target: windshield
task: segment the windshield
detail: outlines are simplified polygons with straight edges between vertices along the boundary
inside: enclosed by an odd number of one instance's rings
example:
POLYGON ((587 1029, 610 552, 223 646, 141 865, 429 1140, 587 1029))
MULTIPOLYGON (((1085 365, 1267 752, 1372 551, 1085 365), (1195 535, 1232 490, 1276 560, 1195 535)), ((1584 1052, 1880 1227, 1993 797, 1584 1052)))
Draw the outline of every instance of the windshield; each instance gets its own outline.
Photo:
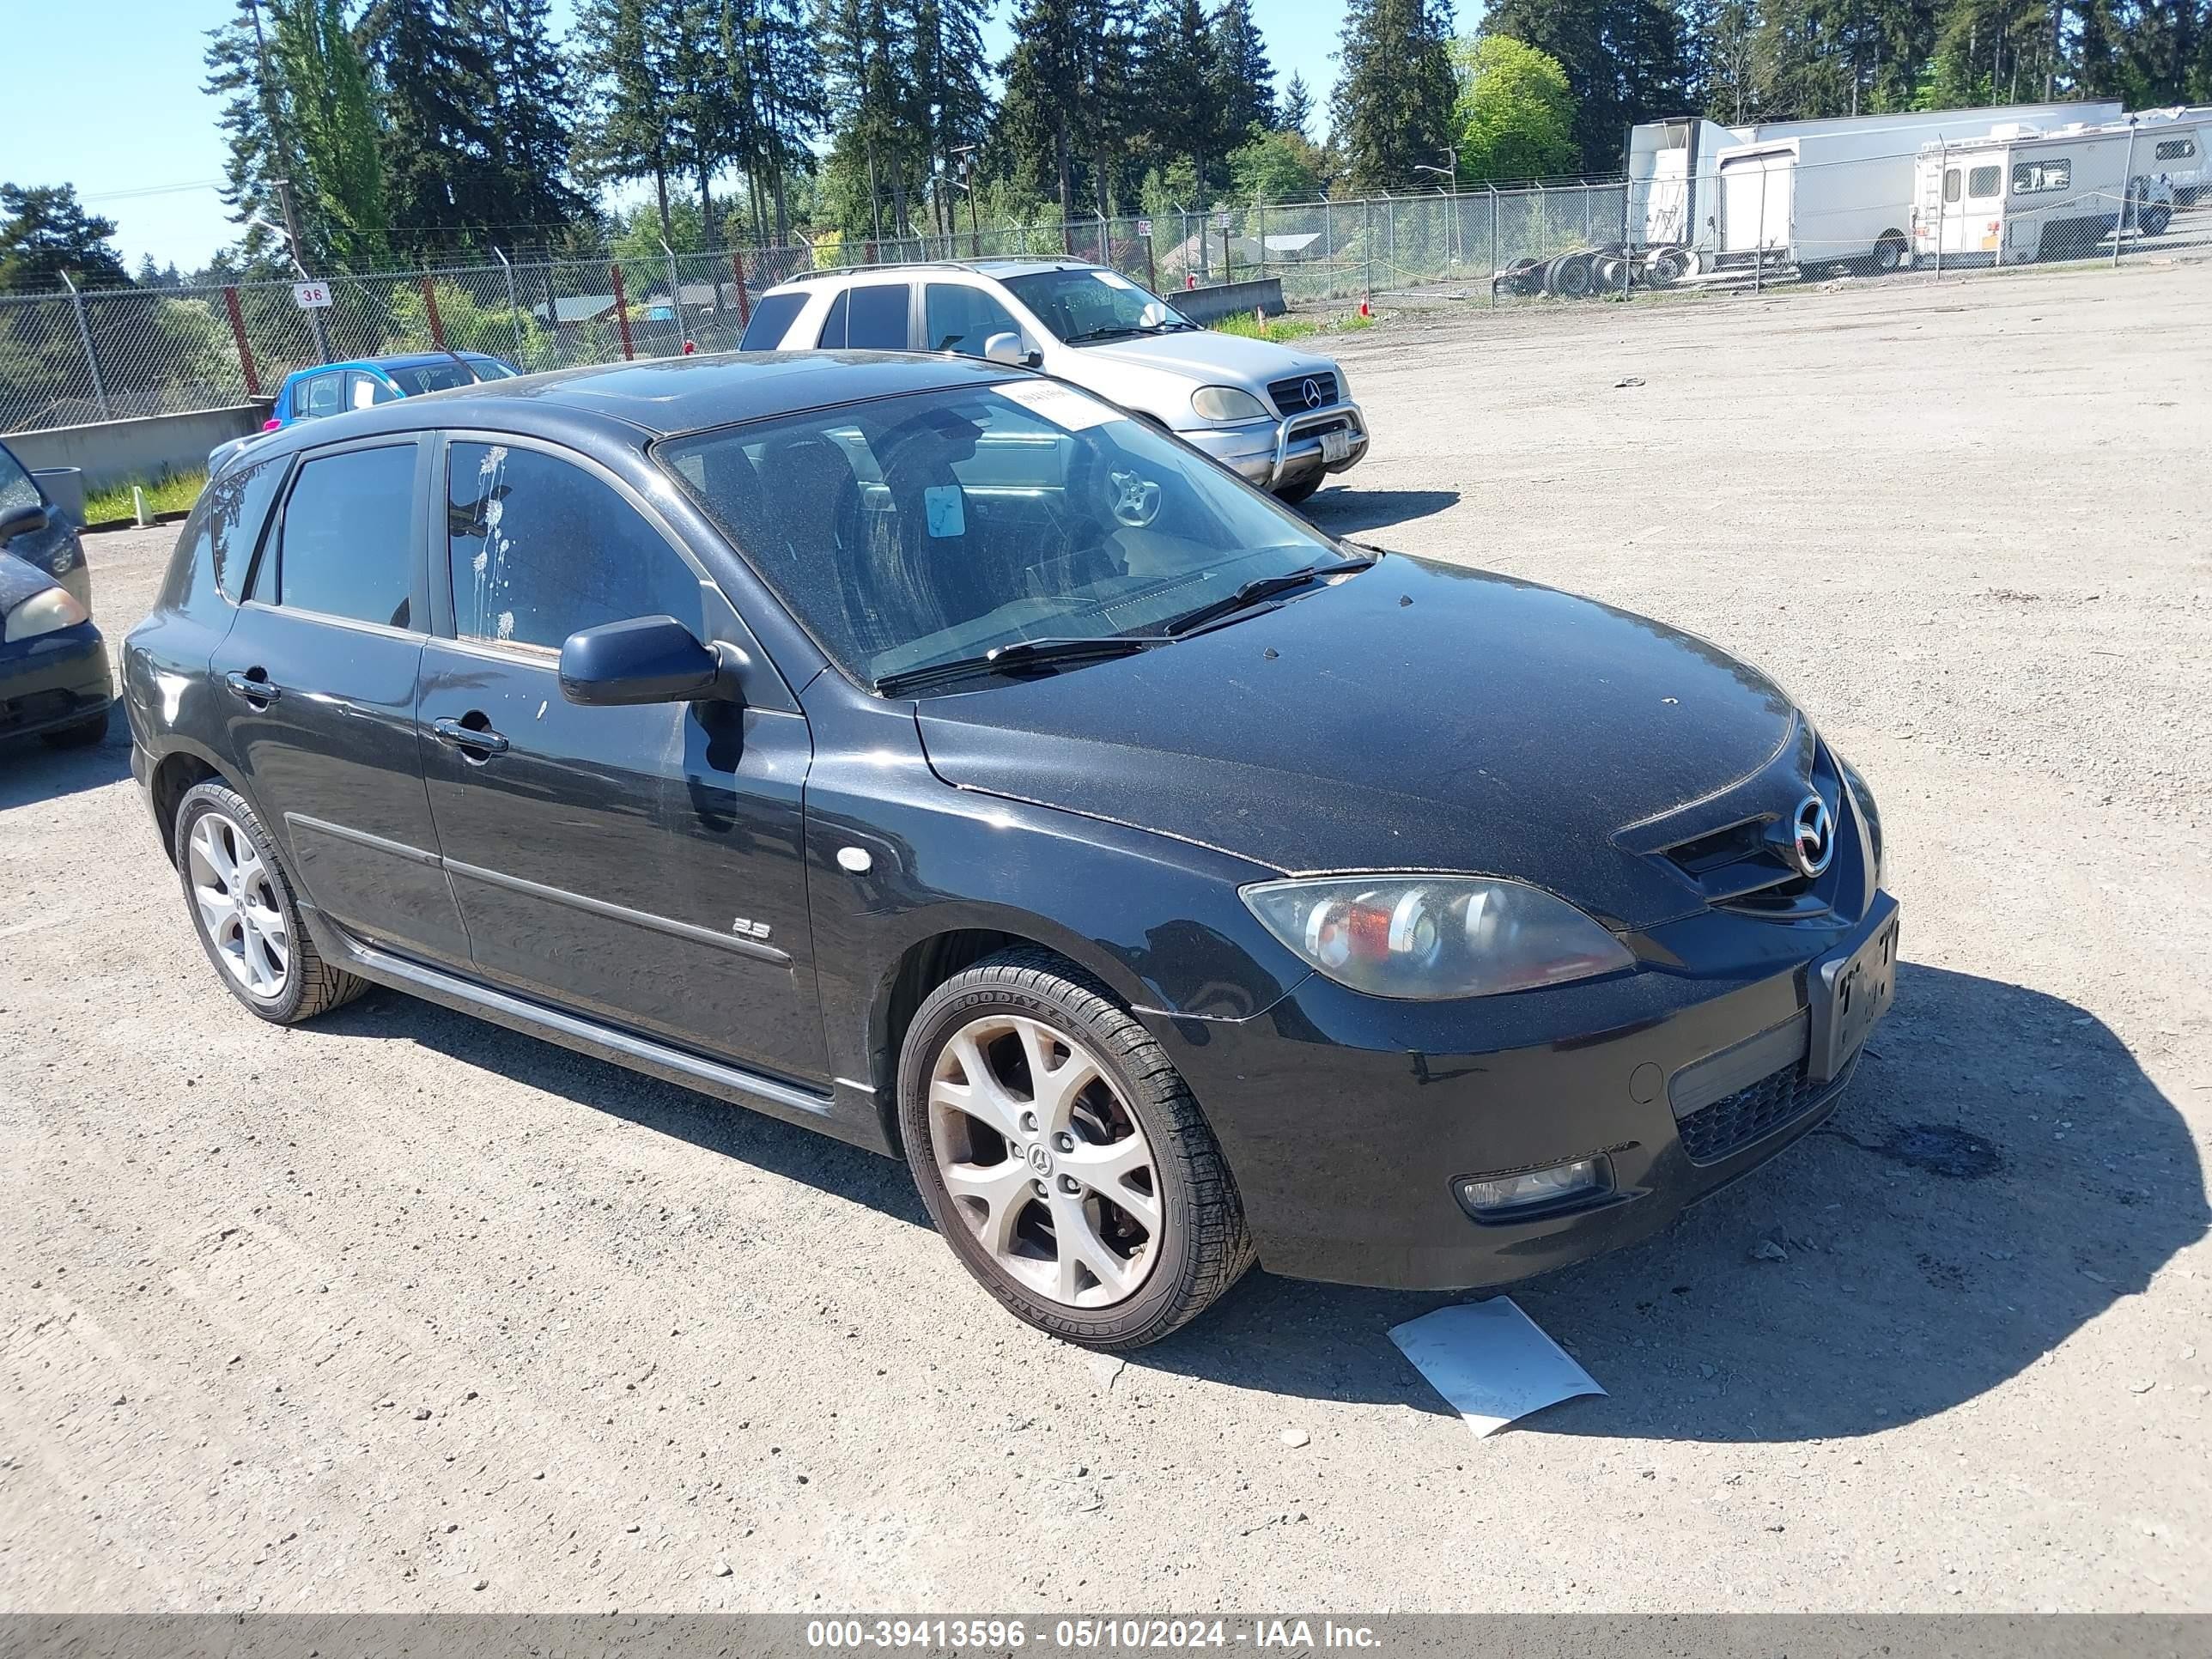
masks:
POLYGON ((1071 387, 1040 379, 913 394, 670 440, 654 449, 836 663, 866 684, 1030 640, 1104 639, 1153 633, 1258 580, 1339 560, 1334 545, 1289 512, 1139 422, 1071 387))
POLYGON ((1005 286, 1063 343, 1083 344, 1153 332, 1188 330, 1196 327, 1154 295, 1112 270, 1092 268, 1044 271, 1006 279, 1005 286))
POLYGON ((386 368, 384 372, 406 396, 418 396, 431 392, 464 386, 476 383, 478 379, 496 378, 487 371, 480 375, 476 367, 465 362, 449 360, 444 362, 411 367, 386 368))

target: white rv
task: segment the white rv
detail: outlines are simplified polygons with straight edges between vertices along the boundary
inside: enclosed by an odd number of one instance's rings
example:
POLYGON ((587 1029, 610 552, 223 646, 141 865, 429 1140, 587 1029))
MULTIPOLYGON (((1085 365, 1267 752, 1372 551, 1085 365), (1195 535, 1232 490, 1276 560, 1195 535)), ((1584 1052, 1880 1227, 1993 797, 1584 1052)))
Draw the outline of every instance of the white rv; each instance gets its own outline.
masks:
POLYGON ((1909 258, 1916 161, 1924 143, 1990 132, 1998 125, 2049 125, 2117 120, 2121 104, 2106 101, 1876 115, 1727 126, 1694 117, 1648 123, 1632 129, 1629 153, 1631 237, 1640 248, 1681 248, 1685 261, 1706 270, 1757 260, 1807 267, 1846 265, 1873 270, 1895 270, 1909 258))
POLYGON ((2163 229, 2172 210, 2172 191, 2143 171, 2155 150, 2153 131, 2128 123, 2076 125, 2044 132, 2018 125, 1961 142, 1930 143, 1917 160, 1912 232, 1915 258, 2000 264, 2087 257, 2122 222, 2124 204, 2130 209, 2129 221, 2154 234, 2163 229))

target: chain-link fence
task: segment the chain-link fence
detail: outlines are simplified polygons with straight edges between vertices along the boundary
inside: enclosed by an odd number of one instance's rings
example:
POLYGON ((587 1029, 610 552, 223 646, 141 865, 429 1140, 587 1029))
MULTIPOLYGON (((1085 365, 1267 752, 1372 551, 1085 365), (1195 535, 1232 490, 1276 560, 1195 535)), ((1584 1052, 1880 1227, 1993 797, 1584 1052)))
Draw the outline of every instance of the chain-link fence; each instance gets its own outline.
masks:
MULTIPOLYGON (((1668 268, 1669 251, 1644 247, 1652 185, 1614 179, 1292 204, 1268 204, 1087 220, 992 226, 901 238, 822 237, 811 245, 618 259, 492 264, 331 278, 311 284, 258 281, 211 287, 0 296, 0 431, 21 431, 249 404, 271 398, 289 372, 321 362, 404 352, 480 351, 526 370, 736 348, 757 295, 803 270, 1012 256, 1073 257, 1109 265, 1162 294, 1255 278, 1279 279, 1287 305, 1315 306, 1434 284, 1465 284, 1468 296, 1498 304, 1629 294, 1706 271, 1757 287, 1786 272, 1816 276, 1852 264, 1822 240, 1817 168, 1792 161, 1801 177, 1773 226, 1759 225, 1735 261, 1686 258, 1668 268)), ((1969 268, 2212 247, 2212 180, 2200 191, 2193 172, 2182 188, 2143 177, 2131 200, 2082 188, 2075 245, 2038 229, 2034 244, 1948 209, 1908 216, 1915 244, 1900 261, 1857 258, 1856 266, 1911 269, 1936 278, 1969 268)), ((1959 188, 1971 193, 1980 179, 1969 157, 1959 188)))

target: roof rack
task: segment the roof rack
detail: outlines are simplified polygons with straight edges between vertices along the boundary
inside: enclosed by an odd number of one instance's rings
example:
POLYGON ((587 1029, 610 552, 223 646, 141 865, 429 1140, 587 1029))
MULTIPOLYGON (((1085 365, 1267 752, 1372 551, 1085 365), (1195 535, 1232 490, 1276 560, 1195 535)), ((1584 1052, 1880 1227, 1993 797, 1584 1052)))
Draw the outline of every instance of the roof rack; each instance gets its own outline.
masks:
POLYGON ((953 270, 974 271, 988 265, 1010 264, 1030 264, 1049 266, 1085 266, 1092 263, 1073 255, 986 255, 980 258, 851 264, 815 268, 795 272, 781 282, 795 283, 819 278, 873 272, 895 272, 918 270, 953 270))

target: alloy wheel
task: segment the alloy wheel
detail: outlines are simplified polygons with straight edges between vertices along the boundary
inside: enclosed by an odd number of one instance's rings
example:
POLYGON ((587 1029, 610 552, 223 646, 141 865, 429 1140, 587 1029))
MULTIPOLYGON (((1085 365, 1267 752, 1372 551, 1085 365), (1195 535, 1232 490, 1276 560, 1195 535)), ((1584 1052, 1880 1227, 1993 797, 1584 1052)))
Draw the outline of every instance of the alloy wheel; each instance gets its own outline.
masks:
POLYGON ((273 1000, 283 994, 291 971, 289 930, 272 875, 243 830, 222 812, 210 811, 194 823, 187 846, 188 872, 192 896, 203 927, 223 967, 243 990, 259 1000, 273 1000))
POLYGON ((928 1090, 928 1116, 933 1157, 953 1207, 999 1268, 1036 1294, 1066 1306, 1096 1310, 1124 1301, 1142 1287, 1161 1251, 1164 1221, 1160 1181, 1152 1149, 1103 1062, 1083 1044, 1037 1019, 1000 1012, 979 1018, 957 1030, 939 1051, 928 1090))

